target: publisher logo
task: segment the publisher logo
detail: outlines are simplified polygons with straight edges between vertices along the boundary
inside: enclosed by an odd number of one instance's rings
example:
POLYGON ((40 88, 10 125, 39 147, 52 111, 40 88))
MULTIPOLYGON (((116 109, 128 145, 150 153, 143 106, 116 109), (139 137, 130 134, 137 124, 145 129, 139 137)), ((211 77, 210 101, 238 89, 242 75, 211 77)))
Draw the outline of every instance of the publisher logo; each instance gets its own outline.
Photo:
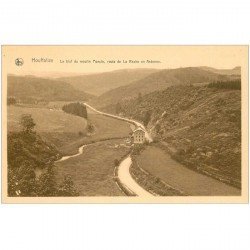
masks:
POLYGON ((18 58, 15 60, 15 64, 18 66, 22 66, 24 63, 23 59, 22 58, 18 58))

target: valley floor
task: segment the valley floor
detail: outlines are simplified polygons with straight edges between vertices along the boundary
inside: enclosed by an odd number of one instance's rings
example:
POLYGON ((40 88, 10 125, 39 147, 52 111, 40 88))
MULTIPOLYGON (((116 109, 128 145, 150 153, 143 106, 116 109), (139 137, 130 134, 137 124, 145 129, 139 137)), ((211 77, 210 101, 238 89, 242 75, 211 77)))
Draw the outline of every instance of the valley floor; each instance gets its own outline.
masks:
MULTIPOLYGON (((126 146, 125 138, 129 137, 131 129, 128 123, 123 121, 97 114, 89 113, 88 121, 83 118, 72 115, 66 114, 62 111, 45 108, 33 108, 11 107, 8 110, 8 131, 19 131, 19 122, 21 114, 26 113, 31 113, 37 125, 37 132, 48 142, 54 145, 64 156, 77 154, 79 146, 86 145, 81 154, 63 161, 55 162, 56 181, 60 183, 66 175, 70 175, 80 196, 121 196, 125 195, 117 185, 114 174, 115 163, 129 153, 130 148, 126 146), (92 134, 86 133, 87 122, 90 122, 95 128, 92 134), (78 131, 85 131, 85 134, 80 135, 78 131)), ((153 184, 155 179, 161 180, 169 186, 166 195, 219 196, 240 196, 241 190, 194 171, 173 160, 163 149, 159 148, 157 143, 153 143, 148 145, 139 155, 135 156, 138 167, 144 170, 152 176, 151 180, 153 184)))
POLYGON ((80 196, 120 196, 124 195, 116 183, 114 174, 115 164, 115 159, 119 160, 129 152, 129 148, 124 145, 124 139, 112 139, 107 141, 98 142, 90 144, 83 148, 83 153, 80 155, 60 162, 56 162, 55 165, 56 177, 58 182, 62 181, 64 175, 70 175, 78 191, 80 196))
POLYGON ((54 109, 43 107, 28 107, 10 106, 7 111, 8 117, 8 132, 13 131, 20 131, 20 121, 22 114, 31 114, 36 124, 35 130, 44 140, 53 145, 64 155, 73 154, 78 152, 78 149, 81 145, 108 139, 127 137, 131 131, 131 130, 128 124, 124 122, 97 114, 89 114, 88 120, 78 116, 68 114, 59 109, 54 109), (92 123, 95 129, 94 133, 89 136, 86 128, 88 123, 92 123))

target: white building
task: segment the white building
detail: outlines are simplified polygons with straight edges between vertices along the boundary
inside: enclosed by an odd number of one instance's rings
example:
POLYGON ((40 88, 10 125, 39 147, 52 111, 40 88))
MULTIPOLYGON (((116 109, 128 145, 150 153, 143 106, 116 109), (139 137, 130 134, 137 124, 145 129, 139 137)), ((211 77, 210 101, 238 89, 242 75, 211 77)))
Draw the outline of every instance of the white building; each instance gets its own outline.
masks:
POLYGON ((133 131, 133 142, 139 144, 143 144, 145 141, 145 131, 140 127, 139 127, 133 131))

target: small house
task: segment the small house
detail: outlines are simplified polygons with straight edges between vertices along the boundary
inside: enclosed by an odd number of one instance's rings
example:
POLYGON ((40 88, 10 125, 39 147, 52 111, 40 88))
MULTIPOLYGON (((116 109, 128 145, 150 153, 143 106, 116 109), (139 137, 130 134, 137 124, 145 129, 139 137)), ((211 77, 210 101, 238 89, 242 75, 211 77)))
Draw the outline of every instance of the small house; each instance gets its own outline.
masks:
POLYGON ((136 144, 143 144, 145 141, 145 131, 140 127, 139 127, 133 131, 133 142, 136 144))

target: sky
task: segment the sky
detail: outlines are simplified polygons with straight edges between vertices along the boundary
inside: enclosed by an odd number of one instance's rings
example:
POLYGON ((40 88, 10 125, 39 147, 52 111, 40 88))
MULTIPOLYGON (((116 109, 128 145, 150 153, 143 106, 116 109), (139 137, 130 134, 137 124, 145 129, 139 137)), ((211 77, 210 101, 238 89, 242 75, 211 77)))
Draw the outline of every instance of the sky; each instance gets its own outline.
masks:
POLYGON ((2 46, 2 56, 3 66, 7 74, 27 75, 48 76, 57 77, 71 75, 87 74, 101 72, 111 71, 120 69, 149 68, 163 69, 184 67, 207 66, 222 69, 232 68, 243 65, 247 62, 248 46, 2 46), (22 58, 24 62, 22 66, 18 66, 14 63, 17 58, 22 58), (105 63, 100 63, 101 60, 105 63))

